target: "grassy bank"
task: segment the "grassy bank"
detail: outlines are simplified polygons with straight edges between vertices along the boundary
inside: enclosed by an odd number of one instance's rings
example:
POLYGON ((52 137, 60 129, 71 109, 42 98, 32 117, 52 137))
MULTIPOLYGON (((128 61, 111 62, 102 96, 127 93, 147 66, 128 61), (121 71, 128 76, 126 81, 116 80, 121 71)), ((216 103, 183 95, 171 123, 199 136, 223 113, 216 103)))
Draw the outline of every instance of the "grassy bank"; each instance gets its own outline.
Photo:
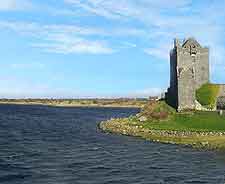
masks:
MULTIPOLYGON (((169 119, 168 120, 159 122, 160 121, 148 121, 148 120, 142 123, 142 126, 149 129, 164 130, 185 131, 209 132, 211 131, 216 132, 224 131, 225 133, 225 116, 221 116, 216 112, 200 112, 196 111, 198 112, 193 112, 185 114, 180 113, 182 114, 177 113, 175 114, 169 119)), ((138 123, 137 118, 134 118, 134 121, 138 123)))
POLYGON ((201 148, 216 149, 221 149, 225 150, 225 116, 221 116, 216 112, 193 112, 177 113, 166 106, 165 102, 160 102, 157 104, 151 104, 144 108, 140 114, 128 118, 118 119, 112 119, 108 121, 100 123, 100 127, 103 131, 127 135, 140 137, 149 140, 165 143, 179 144, 188 145, 195 147, 201 148))

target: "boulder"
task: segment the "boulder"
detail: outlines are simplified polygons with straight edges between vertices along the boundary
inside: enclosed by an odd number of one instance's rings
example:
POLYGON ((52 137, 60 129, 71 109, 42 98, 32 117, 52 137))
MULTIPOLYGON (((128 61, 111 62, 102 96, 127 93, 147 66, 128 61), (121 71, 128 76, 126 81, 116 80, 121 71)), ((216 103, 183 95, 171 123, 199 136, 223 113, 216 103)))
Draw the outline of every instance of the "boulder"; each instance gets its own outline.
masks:
POLYGON ((147 121, 147 118, 145 116, 141 116, 141 118, 140 116, 138 120, 141 122, 143 122, 147 121))

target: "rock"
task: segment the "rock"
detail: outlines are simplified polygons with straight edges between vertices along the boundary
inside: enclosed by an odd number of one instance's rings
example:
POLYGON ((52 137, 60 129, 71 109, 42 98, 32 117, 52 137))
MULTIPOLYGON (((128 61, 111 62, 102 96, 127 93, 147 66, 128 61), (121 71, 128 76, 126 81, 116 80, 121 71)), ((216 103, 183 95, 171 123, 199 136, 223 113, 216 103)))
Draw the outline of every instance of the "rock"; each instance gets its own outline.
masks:
POLYGON ((147 118, 145 116, 141 116, 138 120, 141 122, 147 121, 147 118))
POLYGON ((204 146, 205 146, 209 145, 208 141, 200 143, 204 146))
POLYGON ((139 113, 137 114, 136 115, 137 118, 141 117, 141 113, 139 113))

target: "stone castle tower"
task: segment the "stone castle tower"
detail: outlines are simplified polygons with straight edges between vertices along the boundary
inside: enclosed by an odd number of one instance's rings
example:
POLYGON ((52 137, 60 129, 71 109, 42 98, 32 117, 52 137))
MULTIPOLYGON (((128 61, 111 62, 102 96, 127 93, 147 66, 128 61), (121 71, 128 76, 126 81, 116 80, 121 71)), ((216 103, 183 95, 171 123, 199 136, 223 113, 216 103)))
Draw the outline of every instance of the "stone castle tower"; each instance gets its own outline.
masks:
POLYGON ((190 38, 181 43, 178 39, 174 39, 174 47, 170 53, 170 86, 166 95, 167 102, 174 107, 179 111, 186 109, 195 109, 196 103, 195 94, 196 90, 204 84, 209 82, 209 49, 200 45, 195 39, 190 38))

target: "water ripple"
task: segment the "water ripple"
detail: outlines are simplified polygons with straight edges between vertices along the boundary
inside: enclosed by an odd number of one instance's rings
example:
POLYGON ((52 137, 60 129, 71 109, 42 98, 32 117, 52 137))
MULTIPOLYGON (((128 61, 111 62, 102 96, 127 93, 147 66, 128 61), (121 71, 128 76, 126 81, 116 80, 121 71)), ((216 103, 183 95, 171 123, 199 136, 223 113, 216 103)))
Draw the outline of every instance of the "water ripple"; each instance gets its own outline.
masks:
POLYGON ((37 106, 8 105, 0 105, 0 183, 3 184, 92 184, 147 184, 152 183, 156 184, 171 183, 194 183, 225 184, 225 158, 224 153, 214 152, 203 152, 186 147, 164 144, 159 144, 142 140, 141 139, 117 135, 105 134, 97 129, 97 122, 114 117, 124 117, 138 112, 138 109, 112 108, 72 108, 37 106))

